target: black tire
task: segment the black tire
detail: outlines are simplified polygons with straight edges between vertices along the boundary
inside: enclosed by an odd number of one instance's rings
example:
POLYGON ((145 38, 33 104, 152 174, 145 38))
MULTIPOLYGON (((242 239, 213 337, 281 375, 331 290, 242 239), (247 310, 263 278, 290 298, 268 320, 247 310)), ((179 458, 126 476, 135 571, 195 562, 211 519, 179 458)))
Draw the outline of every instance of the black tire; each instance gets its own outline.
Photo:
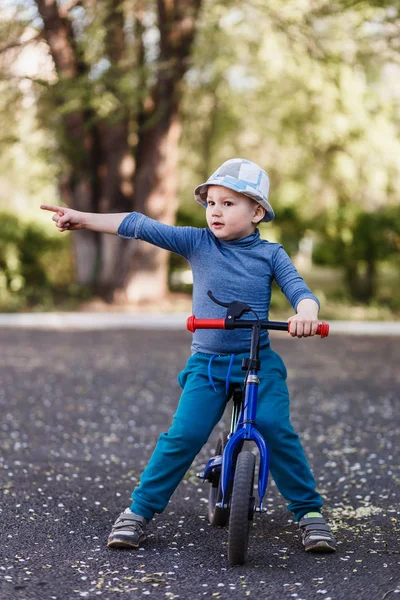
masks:
POLYGON ((248 451, 242 451, 238 457, 235 471, 230 509, 228 544, 228 558, 229 562, 232 566, 244 564, 247 554, 250 523, 252 521, 254 512, 254 498, 253 494, 255 470, 255 455, 248 451))
MULTIPOLYGON (((212 483, 210 484, 209 493, 208 516, 210 524, 216 527, 222 527, 227 525, 229 518, 229 509, 224 509, 215 505, 222 500, 221 477, 221 468, 214 470, 212 483)), ((222 431, 219 435, 215 451, 215 455, 222 455, 227 442, 227 433, 222 431)), ((227 503, 229 500, 229 489, 228 491, 228 498, 226 498, 227 503)))

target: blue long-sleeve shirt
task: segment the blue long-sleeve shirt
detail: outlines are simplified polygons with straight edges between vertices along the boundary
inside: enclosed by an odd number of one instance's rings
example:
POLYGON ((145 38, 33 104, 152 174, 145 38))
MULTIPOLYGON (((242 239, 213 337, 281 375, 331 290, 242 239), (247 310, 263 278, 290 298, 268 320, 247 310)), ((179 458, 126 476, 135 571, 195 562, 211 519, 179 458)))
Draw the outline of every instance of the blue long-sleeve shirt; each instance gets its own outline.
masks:
MULTIPOLYGON (((207 295, 207 291, 211 290, 214 296, 223 302, 239 300, 251 306, 262 321, 268 319, 272 283, 274 279, 295 310, 300 301, 307 298, 313 299, 319 306, 319 301, 307 286, 281 245, 261 239, 258 231, 244 238, 230 241, 219 240, 208 228, 178 227, 163 224, 139 213, 133 212, 125 217, 117 231, 120 237, 140 239, 183 256, 190 264, 193 274, 193 314, 198 318, 224 318, 227 310, 215 304, 207 295)), ((233 331, 219 330, 198 330, 194 333, 191 349, 193 353, 221 354, 242 353, 250 350, 251 329, 238 329, 233 331)), ((263 330, 261 334, 261 348, 269 344, 268 332, 263 330)), ((254 318, 251 313, 243 318, 254 318)))

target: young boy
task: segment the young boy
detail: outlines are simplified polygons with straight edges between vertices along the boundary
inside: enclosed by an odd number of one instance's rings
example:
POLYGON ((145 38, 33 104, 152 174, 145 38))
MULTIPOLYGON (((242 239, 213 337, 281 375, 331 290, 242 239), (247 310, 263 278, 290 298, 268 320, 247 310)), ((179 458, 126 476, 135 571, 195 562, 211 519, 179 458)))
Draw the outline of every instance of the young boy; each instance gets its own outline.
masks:
MULTIPOLYGON (((274 278, 297 313, 289 319, 291 336, 304 337, 315 335, 318 324, 319 303, 298 273, 281 245, 261 240, 257 225, 262 221, 268 222, 274 218, 274 211, 268 201, 269 181, 267 174, 256 164, 244 159, 231 159, 222 164, 208 180, 195 189, 195 199, 205 207, 208 228, 179 227, 167 226, 138 213, 116 214, 101 214, 85 213, 66 208, 42 205, 42 209, 54 212, 53 219, 60 232, 82 228, 143 240, 181 255, 187 259, 193 271, 193 313, 199 318, 223 318, 226 311, 211 301, 207 294, 207 289, 224 302, 239 300, 250 305, 262 320, 268 319, 272 282, 274 278)), ((108 546, 112 548, 137 548, 144 541, 147 523, 155 514, 163 511, 171 496, 222 415, 228 398, 227 368, 233 360, 229 381, 233 384, 243 382, 242 359, 248 357, 251 330, 238 329, 233 331, 217 330, 198 330, 193 334, 192 354, 178 379, 183 391, 170 429, 160 436, 152 456, 132 496, 133 502, 116 520, 108 539, 108 546)), ((323 504, 299 440, 290 423, 289 396, 286 384, 286 369, 282 360, 270 347, 268 332, 263 330, 261 336, 260 355, 262 372, 257 411, 257 427, 268 443, 270 451, 270 470, 280 492, 289 502, 288 506, 299 525, 305 550, 316 552, 333 552, 336 548, 335 538, 320 511, 323 504)))

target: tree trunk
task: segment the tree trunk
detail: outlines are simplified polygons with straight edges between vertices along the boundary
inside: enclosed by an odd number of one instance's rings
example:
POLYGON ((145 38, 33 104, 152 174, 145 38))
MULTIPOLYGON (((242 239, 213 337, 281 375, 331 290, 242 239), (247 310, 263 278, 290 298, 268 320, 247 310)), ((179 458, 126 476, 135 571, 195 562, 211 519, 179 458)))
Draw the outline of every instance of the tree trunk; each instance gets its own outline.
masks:
MULTIPOLYGON (((182 81, 187 68, 187 61, 194 36, 196 21, 201 0, 181 0, 173 4, 168 0, 157 0, 160 35, 160 51, 158 79, 152 95, 152 108, 148 111, 144 110, 139 121, 139 140, 136 155, 135 192, 135 209, 155 219, 173 225, 177 208, 178 151, 181 128, 179 114, 182 81)), ((139 302, 162 299, 168 291, 168 252, 151 246, 143 242, 138 242, 130 270, 127 277, 124 292, 129 302, 139 302)))
MULTIPOLYGON (((133 187, 132 180, 134 169, 134 161, 128 145, 128 123, 126 121, 113 124, 112 128, 107 123, 99 123, 93 126, 90 134, 85 134, 87 152, 88 170, 74 168, 64 181, 62 187, 63 202, 77 210, 92 212, 128 212, 132 210, 133 200, 133 187)), ((76 279, 79 284, 87 286, 106 300, 112 302, 115 289, 123 287, 128 264, 123 271, 121 267, 124 263, 124 252, 129 245, 133 246, 135 242, 127 242, 118 237, 82 230, 73 233, 73 246, 76 270, 76 279)))
MULTIPOLYGON (((151 90, 146 80, 142 81, 147 94, 137 115, 138 144, 133 154, 129 141, 131 110, 123 105, 113 122, 102 121, 85 104, 63 116, 64 141, 59 144, 71 168, 61 183, 61 195, 66 204, 78 210, 93 212, 129 212, 133 209, 169 224, 173 224, 177 207, 176 192, 178 149, 180 129, 179 113, 182 79, 188 67, 187 61, 194 36, 196 22, 201 0, 157 0, 158 17, 160 34, 160 52, 155 82, 151 90)), ((74 232, 74 251, 78 283, 87 285, 107 300, 124 299, 133 302, 162 298, 167 293, 168 253, 139 241, 128 241, 112 236, 86 231, 74 232)), ((81 76, 87 86, 90 81, 90 67, 86 65, 75 39, 71 21, 54 0, 35 0, 44 24, 44 35, 52 55, 59 80, 61 104, 70 82, 81 76)), ((123 63, 125 50, 123 1, 105 0, 106 55, 110 63, 110 89, 117 97, 118 89, 115 80, 123 63)), ((138 67, 145 71, 145 55, 143 41, 136 37, 138 67)), ((138 1, 135 15, 139 33, 144 13, 143 6, 138 1)))
MULTIPOLYGON (((135 180, 136 200, 136 210, 164 223, 173 225, 177 208, 177 179, 178 147, 180 131, 179 117, 176 115, 171 118, 171 122, 164 125, 160 124, 151 132, 147 133, 140 151, 140 159, 137 169, 135 180)), ((130 269, 126 281, 126 298, 131 302, 142 302, 149 299, 156 300, 165 296, 168 291, 168 263, 169 257, 166 251, 150 245, 145 242, 138 241, 130 269)))
POLYGON ((376 279, 377 277, 376 260, 368 260, 366 266, 365 272, 360 272, 360 265, 356 263, 353 263, 346 266, 346 281, 352 298, 357 301, 366 304, 370 303, 376 295, 376 279))

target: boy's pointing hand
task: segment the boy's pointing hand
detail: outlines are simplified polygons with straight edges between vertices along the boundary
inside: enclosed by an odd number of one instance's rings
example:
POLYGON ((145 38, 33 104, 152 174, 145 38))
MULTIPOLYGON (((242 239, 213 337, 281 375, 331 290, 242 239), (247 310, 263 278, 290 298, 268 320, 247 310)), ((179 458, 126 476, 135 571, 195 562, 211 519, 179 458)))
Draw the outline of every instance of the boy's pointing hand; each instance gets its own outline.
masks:
POLYGON ((62 232, 67 231, 81 229, 84 227, 84 213, 68 208, 58 206, 46 205, 41 205, 40 208, 54 213, 52 219, 54 221, 58 231, 62 232))

